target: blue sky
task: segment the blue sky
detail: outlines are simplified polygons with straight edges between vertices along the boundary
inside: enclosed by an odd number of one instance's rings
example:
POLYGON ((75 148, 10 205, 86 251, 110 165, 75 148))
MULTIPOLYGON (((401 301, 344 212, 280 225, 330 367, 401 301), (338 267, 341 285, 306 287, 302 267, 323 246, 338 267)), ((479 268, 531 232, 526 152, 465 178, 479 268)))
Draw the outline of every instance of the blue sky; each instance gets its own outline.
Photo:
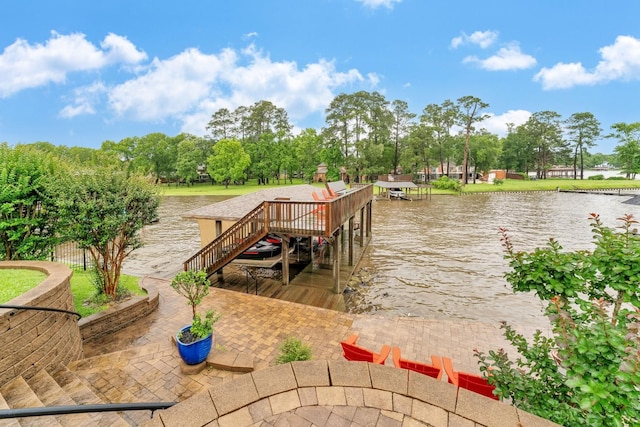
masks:
MULTIPOLYGON (((550 0, 529 1, 349 0, 184 0, 180 2, 159 0, 109 0, 100 2, 68 0, 6 0, 0 14, 0 140, 10 144, 48 141, 57 145, 97 147, 104 141, 161 132, 172 136, 184 131, 203 136, 211 114, 222 107, 231 109, 265 99, 286 110, 296 129, 324 126, 324 110, 336 94, 362 90, 382 92, 389 101, 400 99, 408 102, 410 110, 419 115, 426 105, 472 94, 490 105, 485 112, 492 116, 482 126, 503 137, 507 123, 523 124, 532 112, 557 111, 564 119, 577 112, 593 112, 607 134, 612 123, 640 121, 638 104, 640 96, 640 2, 633 0, 606 2, 599 0, 566 1, 550 0)), ((611 153, 617 141, 603 138, 595 151, 611 153)))

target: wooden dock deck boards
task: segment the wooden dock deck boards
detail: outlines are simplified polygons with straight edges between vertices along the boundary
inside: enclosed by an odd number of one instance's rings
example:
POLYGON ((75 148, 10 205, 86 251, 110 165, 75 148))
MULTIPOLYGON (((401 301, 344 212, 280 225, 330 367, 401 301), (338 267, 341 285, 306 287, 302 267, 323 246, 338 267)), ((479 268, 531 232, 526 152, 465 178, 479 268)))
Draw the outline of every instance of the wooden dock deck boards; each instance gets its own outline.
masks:
MULTIPOLYGON (((333 292, 333 271, 328 258, 321 253, 316 255, 311 263, 298 272, 288 285, 283 285, 280 277, 251 277, 236 264, 225 268, 222 281, 216 279, 216 275, 212 275, 211 279, 215 286, 225 289, 303 304, 339 311, 346 311, 345 302, 342 293, 338 294, 333 292)), ((367 246, 366 241, 363 248, 358 243, 354 243, 354 266, 347 265, 346 252, 344 248, 341 258, 340 281, 344 290, 367 246)), ((291 265, 292 270, 296 269, 295 265, 291 265)))

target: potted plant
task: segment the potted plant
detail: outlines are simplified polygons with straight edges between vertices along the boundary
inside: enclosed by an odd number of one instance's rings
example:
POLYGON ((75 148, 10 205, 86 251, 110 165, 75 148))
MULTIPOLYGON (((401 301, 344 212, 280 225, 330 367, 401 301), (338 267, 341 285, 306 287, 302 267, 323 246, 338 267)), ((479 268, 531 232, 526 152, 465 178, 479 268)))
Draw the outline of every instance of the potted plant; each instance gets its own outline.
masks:
POLYGON ((203 362, 207 357, 212 347, 213 337, 213 326, 220 318, 220 314, 216 314, 215 310, 209 310, 203 318, 197 311, 197 307, 208 293, 210 284, 205 271, 185 271, 177 274, 172 281, 171 286, 177 293, 183 296, 187 299, 187 303, 192 307, 192 323, 182 328, 176 335, 176 341, 179 353, 184 362, 189 365, 195 365, 203 362))

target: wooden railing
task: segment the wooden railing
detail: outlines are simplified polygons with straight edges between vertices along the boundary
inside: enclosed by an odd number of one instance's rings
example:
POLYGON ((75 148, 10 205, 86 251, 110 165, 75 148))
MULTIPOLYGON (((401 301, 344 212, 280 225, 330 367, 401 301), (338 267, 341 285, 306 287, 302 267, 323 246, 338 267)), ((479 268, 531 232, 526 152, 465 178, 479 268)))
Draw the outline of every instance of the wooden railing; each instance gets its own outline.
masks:
POLYGON ((267 234, 267 230, 265 218, 266 210, 264 204, 261 204, 221 234, 211 242, 202 248, 193 256, 184 262, 184 270, 205 270, 209 275, 223 267, 260 240, 267 234))
POLYGON ((261 204, 186 261, 184 263, 184 270, 206 270, 209 275, 215 272, 226 265, 269 233, 275 233, 302 236, 319 236, 330 237, 334 232, 360 209, 373 199, 373 185, 368 185, 349 192, 335 199, 324 201, 305 202, 284 200, 266 201, 261 204))

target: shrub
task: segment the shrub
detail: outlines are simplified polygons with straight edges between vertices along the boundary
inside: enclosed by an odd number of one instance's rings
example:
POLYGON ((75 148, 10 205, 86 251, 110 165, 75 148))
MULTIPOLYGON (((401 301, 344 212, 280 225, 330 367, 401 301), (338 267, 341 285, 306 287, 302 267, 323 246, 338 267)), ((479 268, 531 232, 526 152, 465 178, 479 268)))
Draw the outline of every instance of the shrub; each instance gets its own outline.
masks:
POLYGON ((628 178, 621 176, 610 176, 612 177, 608 177, 607 180, 627 180, 628 178))
POLYGON ((603 180, 605 179, 603 174, 596 174, 598 175, 593 175, 588 177, 587 179, 590 180, 603 180))
POLYGON ((279 349, 280 351, 275 363, 279 365, 295 361, 302 361, 311 360, 312 356, 312 352, 310 347, 302 343, 300 339, 293 337, 288 337, 281 345, 279 349))
POLYGON ((442 176, 437 180, 433 182, 434 188, 442 190, 449 190, 459 192, 461 191, 461 185, 460 181, 454 179, 450 179, 450 178, 446 176, 442 176))
POLYGON ((503 179, 499 179, 497 178, 495 179, 494 179, 493 183, 495 184, 493 185, 497 185, 499 186, 504 184, 504 180, 503 179))
POLYGON ((640 275, 640 237, 634 233, 632 227, 637 223, 630 214, 617 219, 622 222, 620 233, 603 226, 598 215, 590 214, 595 247, 592 251, 563 252, 559 243, 551 238, 546 248, 527 253, 515 251, 505 229, 501 229, 502 240, 511 271, 504 274, 516 292, 535 291, 538 297, 548 303, 546 311, 552 324, 553 336, 546 337, 538 330, 531 343, 507 325, 503 325, 506 337, 522 356, 512 362, 504 350, 490 351, 488 355, 476 351, 481 371, 492 370, 487 380, 496 386, 496 394, 503 399, 510 399, 515 406, 563 425, 615 426, 636 425, 640 419, 640 290, 638 286, 640 275))
POLYGON ((191 306, 193 318, 195 319, 197 307, 205 296, 208 295, 210 283, 208 279, 205 271, 195 271, 189 270, 178 273, 171 282, 171 287, 180 295, 187 299, 187 304, 191 306))

